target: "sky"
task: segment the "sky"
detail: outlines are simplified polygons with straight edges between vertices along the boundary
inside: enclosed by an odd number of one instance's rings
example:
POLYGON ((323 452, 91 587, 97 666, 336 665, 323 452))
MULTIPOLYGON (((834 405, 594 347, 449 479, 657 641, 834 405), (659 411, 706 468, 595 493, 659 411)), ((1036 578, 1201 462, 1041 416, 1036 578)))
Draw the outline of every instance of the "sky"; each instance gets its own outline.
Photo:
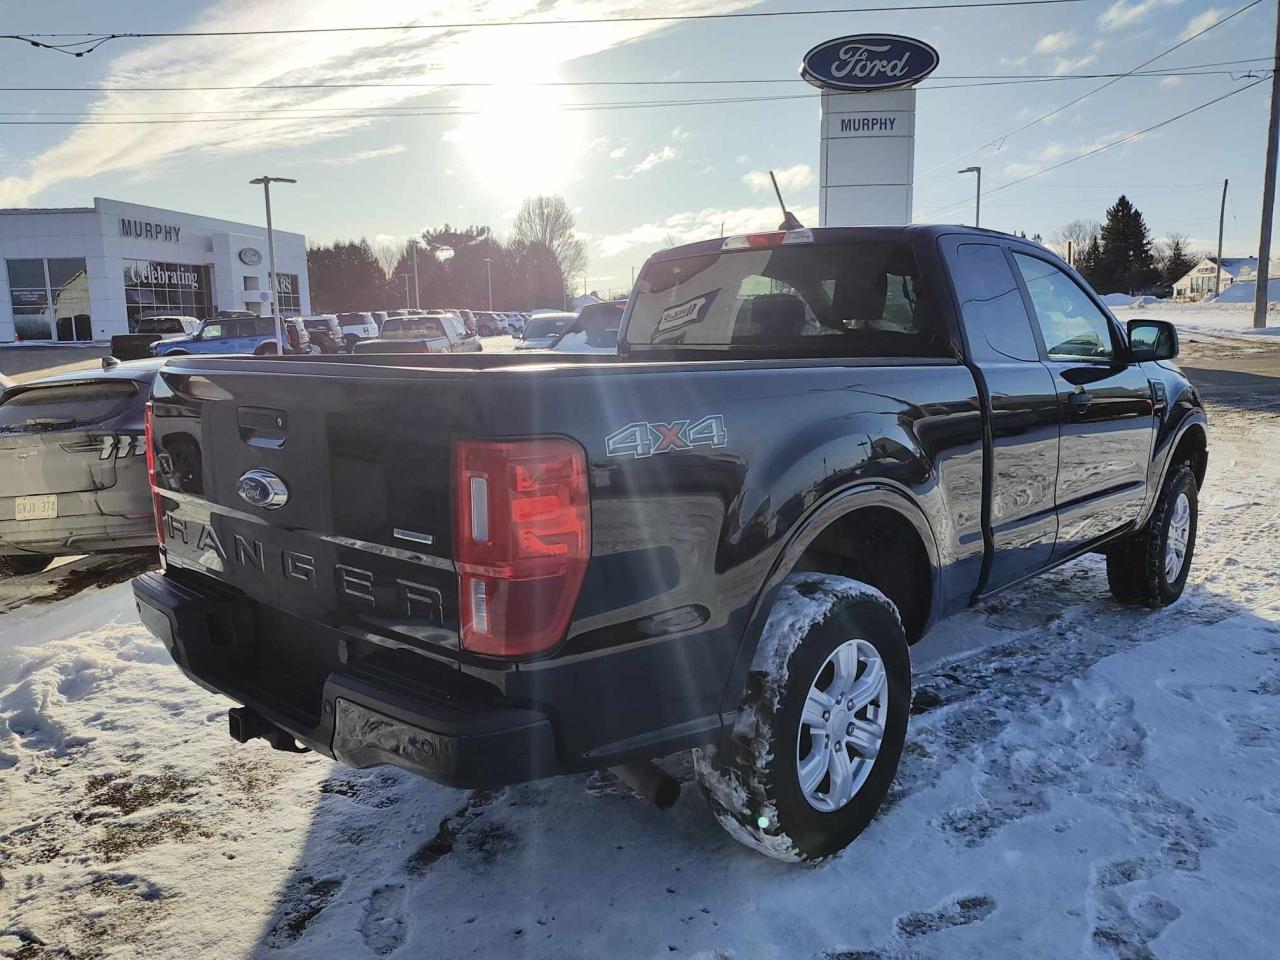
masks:
MULTIPOLYGON (((484 224, 505 235, 524 197, 547 192, 566 197, 588 248, 587 289, 624 292, 647 255, 673 242, 776 227, 780 218, 765 171, 777 171, 789 206, 807 223, 816 224, 819 94, 797 77, 804 51, 828 38, 859 32, 901 33, 928 41, 940 51, 940 67, 917 91, 915 213, 917 222, 971 222, 973 179, 955 171, 979 163, 984 172, 983 226, 1050 238, 1073 218, 1100 219, 1121 192, 1141 209, 1156 237, 1182 232, 1204 251, 1215 246, 1222 180, 1229 179, 1224 253, 1256 253, 1270 83, 1263 83, 1135 140, 1013 186, 1002 186, 1245 86, 1265 61, 1213 68, 1233 75, 1128 78, 1023 131, 1010 132, 1105 82, 1088 78, 946 90, 964 77, 1125 72, 1249 1, 1099 0, 1031 7, 830 14, 717 20, 490 27, 456 26, 486 20, 571 19, 791 10, 892 4, 851 0, 664 0, 659 6, 627 0, 465 0, 461 3, 300 0, 179 4, 125 0, 108 5, 71 0, 53 5, 4 3, 4 32, 152 32, 448 24, 447 28, 278 35, 111 40, 81 59, 0 39, 0 88, 89 87, 86 91, 0 90, 0 197, 0 207, 85 206, 95 195, 246 222, 262 222, 261 192, 247 181, 264 173, 298 179, 273 191, 274 222, 317 243, 364 236, 372 242, 399 242, 425 228, 484 224), (363 87, 261 90, 263 84, 361 83, 363 87), (118 87, 258 87, 252 90, 124 90, 118 87), (627 86, 621 81, 669 81, 662 86, 627 86)), ((1270 57, 1275 27, 1273 4, 1259 4, 1151 65, 1156 69, 1270 57)))

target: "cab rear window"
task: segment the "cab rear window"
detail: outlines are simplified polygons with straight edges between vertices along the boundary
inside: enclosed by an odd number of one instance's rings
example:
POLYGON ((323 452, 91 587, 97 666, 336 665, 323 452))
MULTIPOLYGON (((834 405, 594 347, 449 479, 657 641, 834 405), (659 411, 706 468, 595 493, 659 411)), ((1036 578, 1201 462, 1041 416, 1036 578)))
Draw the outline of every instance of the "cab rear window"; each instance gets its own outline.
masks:
POLYGON ((0 431, 10 433, 93 425, 112 419, 126 412, 130 403, 138 395, 138 386, 131 380, 92 383, 60 384, 30 388, 8 395, 0 405, 0 431))
POLYGON ((856 241, 719 252, 651 263, 639 280, 625 339, 633 349, 691 347, 864 356, 942 356, 947 352, 941 324, 909 245, 884 241, 856 241))

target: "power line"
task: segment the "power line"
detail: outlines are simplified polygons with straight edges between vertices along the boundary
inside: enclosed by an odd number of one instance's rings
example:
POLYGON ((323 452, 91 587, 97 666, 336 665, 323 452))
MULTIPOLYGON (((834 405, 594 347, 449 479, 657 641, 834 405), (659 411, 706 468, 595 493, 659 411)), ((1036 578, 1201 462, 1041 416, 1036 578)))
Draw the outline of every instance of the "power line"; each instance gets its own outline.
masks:
MULTIPOLYGON (((1246 91, 1266 82, 1267 78, 1261 78, 1243 87, 1237 88, 1197 106, 1145 128, 1052 165, 1000 185, 987 192, 985 196, 990 196, 1104 151, 1131 141, 1246 91)), ((967 198, 929 211, 921 217, 926 218, 967 204, 971 201, 967 198)))
POLYGON ((199 38, 291 35, 511 27, 589 25, 625 23, 708 21, 885 12, 893 12, 1035 6, 1091 2, 1091 0, 967 0, 959 3, 924 3, 825 9, 747 11, 722 13, 649 15, 541 20, 492 20, 390 25, 361 25, 334 27, 307 27, 247 30, 88 32, 34 33, 19 35, 0 35, 0 39, 11 39, 81 58, 110 40, 125 39, 199 38), (42 42, 48 40, 67 41, 60 43, 42 42))
MULTIPOLYGON (((0 86, 0 92, 199 92, 280 91, 343 89, 422 89, 495 88, 509 85, 493 81, 391 81, 387 82, 329 82, 297 84, 147 86, 114 84, 97 86, 0 86)), ((1271 57, 1257 57, 1209 63, 1181 65, 1160 70, 1118 73, 1108 72, 1060 74, 979 74, 936 76, 931 81, 978 81, 985 85, 1051 82, 1136 76, 1164 77, 1169 76, 1234 75, 1234 71, 1213 68, 1271 61, 1271 57)), ((711 79, 540 81, 521 82, 520 87, 547 87, 551 88, 656 86, 665 87, 758 84, 794 84, 801 82, 798 76, 783 78, 715 78, 711 79)), ((957 88, 934 83, 917 87, 922 90, 957 88)))
MULTIPOLYGON (((27 118, 70 117, 64 120, 38 119, 0 120, 0 125, 37 125, 41 126, 267 122, 293 119, 360 120, 488 115, 490 110, 460 107, 431 108, 408 105, 374 106, 358 108, 309 107, 295 108, 255 108, 232 107, 211 110, 79 112, 0 112, 0 116, 27 118), (121 117, 142 117, 147 119, 109 119, 121 117)), ((553 108, 567 112, 640 109, 817 100, 821 95, 817 92, 785 95, 584 102, 555 104, 553 108)), ((932 90, 967 89, 1001 84, 977 83, 933 86, 932 90)))
POLYGON ((954 158, 949 164, 956 162, 992 145, 1000 147, 1011 137, 1054 116, 1113 85, 1128 76, 1132 76, 1151 64, 1258 5, 1263 0, 1252 0, 1248 4, 1223 17, 1138 65, 1126 73, 1114 78, 1052 110, 1029 121, 1009 132, 954 158))

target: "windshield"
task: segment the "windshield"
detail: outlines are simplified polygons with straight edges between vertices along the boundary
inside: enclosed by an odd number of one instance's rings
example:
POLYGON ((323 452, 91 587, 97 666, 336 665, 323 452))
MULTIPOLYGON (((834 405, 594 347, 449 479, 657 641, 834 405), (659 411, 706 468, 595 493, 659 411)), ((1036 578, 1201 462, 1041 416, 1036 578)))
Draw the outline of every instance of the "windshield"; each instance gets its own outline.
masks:
POLYGON ((524 332, 525 339, 534 339, 555 337, 565 330, 575 318, 569 314, 544 316, 533 317, 528 323, 524 332))
POLYGON ((389 339, 432 338, 441 338, 447 336, 438 318, 430 317, 410 317, 408 318, 391 318, 387 320, 382 332, 383 337, 389 339))
POLYGON ((826 244, 808 244, 705 254, 651 264, 640 280, 625 339, 631 347, 778 348, 856 356, 943 355, 946 343, 909 246, 897 242, 864 241, 826 244))
POLYGON ((36 387, 16 393, 0 405, 0 432, 20 432, 44 429, 57 429, 99 423, 122 414, 138 392, 137 384, 128 380, 105 382, 64 384, 36 387))

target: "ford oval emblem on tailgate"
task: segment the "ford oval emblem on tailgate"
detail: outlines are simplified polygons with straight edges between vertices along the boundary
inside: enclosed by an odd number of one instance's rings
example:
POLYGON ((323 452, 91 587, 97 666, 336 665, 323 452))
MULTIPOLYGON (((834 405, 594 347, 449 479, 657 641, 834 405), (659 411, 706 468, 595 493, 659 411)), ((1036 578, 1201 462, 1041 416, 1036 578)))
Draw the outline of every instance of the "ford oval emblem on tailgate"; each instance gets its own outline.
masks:
POLYGON ((278 509, 287 503, 289 495, 288 489, 284 481, 271 472, 260 469, 251 469, 242 474, 237 483, 237 493, 245 501, 251 505, 265 509, 278 509))

